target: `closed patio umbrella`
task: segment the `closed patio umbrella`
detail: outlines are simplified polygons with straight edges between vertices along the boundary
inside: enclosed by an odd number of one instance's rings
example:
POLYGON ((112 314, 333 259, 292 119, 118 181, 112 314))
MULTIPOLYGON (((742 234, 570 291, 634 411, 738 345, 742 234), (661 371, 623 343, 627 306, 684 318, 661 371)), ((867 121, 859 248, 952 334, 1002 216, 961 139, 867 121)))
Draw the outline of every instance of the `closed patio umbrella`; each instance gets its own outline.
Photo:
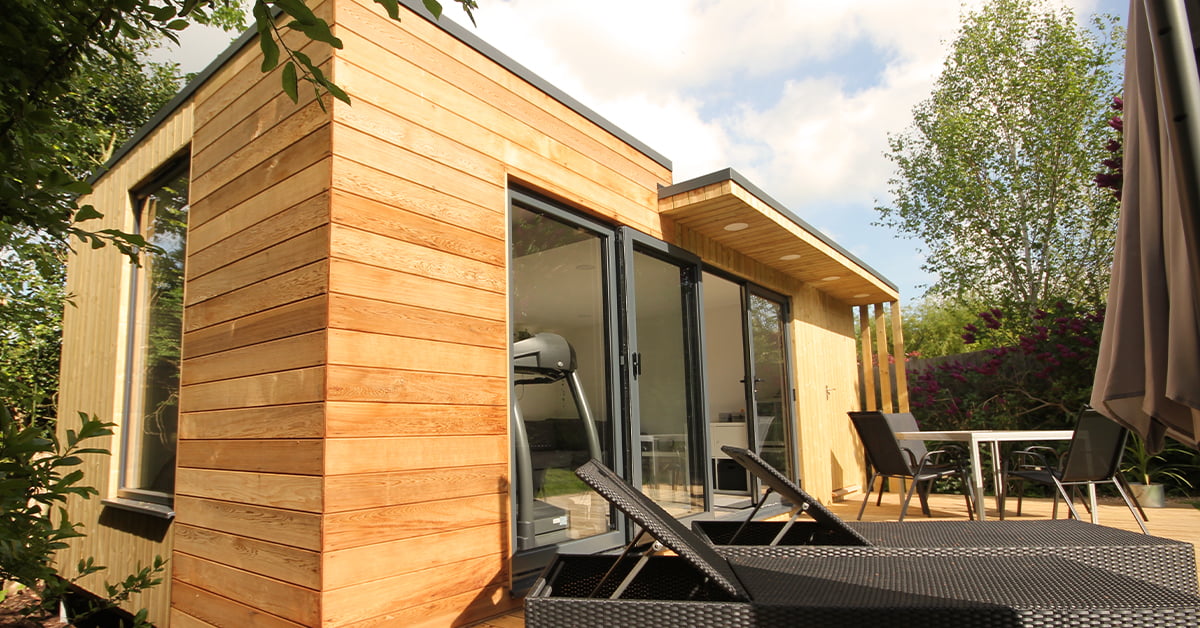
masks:
POLYGON ((1200 209, 1200 172, 1196 156, 1200 153, 1200 84, 1192 35, 1200 26, 1200 2, 1179 0, 1131 0, 1129 16, 1124 105, 1124 176, 1121 210, 1109 298, 1091 402, 1097 410, 1144 436, 1151 451, 1160 450, 1166 435, 1197 448, 1200 431, 1200 257, 1197 214, 1200 209))

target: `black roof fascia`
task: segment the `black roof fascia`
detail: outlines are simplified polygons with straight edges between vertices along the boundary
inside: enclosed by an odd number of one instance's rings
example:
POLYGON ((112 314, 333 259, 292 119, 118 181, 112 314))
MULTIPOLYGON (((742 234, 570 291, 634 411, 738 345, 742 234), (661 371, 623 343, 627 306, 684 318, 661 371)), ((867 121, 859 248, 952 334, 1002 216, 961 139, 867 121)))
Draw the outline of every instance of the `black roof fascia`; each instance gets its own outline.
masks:
MULTIPOLYGON (((186 85, 144 125, 112 155, 108 161, 86 180, 91 184, 122 160, 134 148, 185 102, 214 74, 257 35, 257 31, 252 27, 239 37, 186 85)), ((274 9, 277 16, 281 9, 274 9)))
MULTIPOLYGON (((673 165, 670 160, 523 66, 518 63, 463 27, 449 19, 439 20, 426 10, 421 0, 400 0, 406 7, 452 36, 474 49, 554 99, 586 118, 664 167, 671 171, 673 165)), ((253 27, 244 33, 202 71, 198 74, 145 125, 120 147, 104 165, 87 180, 92 183, 113 167, 164 120, 183 104, 200 86, 256 36, 258 32, 253 27)), ((276 15, 282 10, 274 9, 276 15)))
POLYGON ((796 224, 848 258, 898 292, 898 286, 827 236, 805 221, 772 197, 768 195, 731 167, 658 189, 658 197, 662 199, 728 180, 736 183, 796 224))

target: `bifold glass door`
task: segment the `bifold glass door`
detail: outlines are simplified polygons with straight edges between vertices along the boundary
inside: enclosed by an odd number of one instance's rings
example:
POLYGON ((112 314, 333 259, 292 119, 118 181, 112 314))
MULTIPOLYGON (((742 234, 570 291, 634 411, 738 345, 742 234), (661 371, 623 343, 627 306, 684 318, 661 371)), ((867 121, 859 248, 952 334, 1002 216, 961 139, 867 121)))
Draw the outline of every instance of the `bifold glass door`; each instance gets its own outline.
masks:
POLYGON ((717 505, 732 506, 749 496, 754 500, 759 493, 753 479, 720 449, 722 445, 751 449, 791 478, 796 479, 794 440, 792 432, 792 405, 786 325, 789 315, 784 298, 757 287, 707 271, 704 275, 703 306, 705 353, 708 401, 709 452, 717 505))
POLYGON ((513 380, 510 428, 514 465, 514 540, 518 552, 575 543, 582 552, 609 548, 623 542, 608 504, 573 474, 575 468, 593 457, 619 469, 620 410, 615 362, 617 317, 611 288, 615 271, 615 233, 610 229, 565 212, 539 198, 514 192, 510 213, 510 280, 513 380))
POLYGON ((698 331, 698 265, 694 257, 630 230, 623 230, 625 269, 624 278, 627 345, 624 355, 636 449, 634 471, 639 478, 641 491, 676 517, 705 511, 705 501, 702 408, 698 331))

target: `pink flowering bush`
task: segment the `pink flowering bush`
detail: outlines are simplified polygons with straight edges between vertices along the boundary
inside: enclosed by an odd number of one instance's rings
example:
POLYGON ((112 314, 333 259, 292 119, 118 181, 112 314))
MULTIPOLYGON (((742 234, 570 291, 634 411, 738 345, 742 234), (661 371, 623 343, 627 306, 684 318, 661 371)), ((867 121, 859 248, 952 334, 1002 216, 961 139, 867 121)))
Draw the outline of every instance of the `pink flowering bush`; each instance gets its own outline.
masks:
POLYGON ((1103 308, 1088 308, 1059 303, 1047 310, 1039 309, 1017 320, 997 308, 978 313, 979 323, 964 326, 963 340, 967 343, 995 347, 947 360, 910 375, 910 404, 924 429, 1044 429, 1072 427, 1075 415, 1090 397, 1099 340, 1104 314, 1103 308))

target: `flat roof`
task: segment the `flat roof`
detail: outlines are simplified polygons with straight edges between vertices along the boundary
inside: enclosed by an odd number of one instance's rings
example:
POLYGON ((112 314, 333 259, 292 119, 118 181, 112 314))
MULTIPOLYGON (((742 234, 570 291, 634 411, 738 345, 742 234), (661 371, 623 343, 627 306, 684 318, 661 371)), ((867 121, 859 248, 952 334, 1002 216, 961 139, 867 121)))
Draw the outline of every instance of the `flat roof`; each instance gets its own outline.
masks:
MULTIPOLYGON (((527 82, 669 170, 673 162, 647 145, 503 53, 466 28, 449 19, 439 20, 429 13, 421 0, 399 0, 403 5, 447 33, 527 82)), ((251 28, 244 33, 187 84, 142 127, 113 154, 111 158, 87 180, 93 182, 118 163, 139 143, 163 121, 191 97, 197 89, 257 36, 257 29, 251 28)))

